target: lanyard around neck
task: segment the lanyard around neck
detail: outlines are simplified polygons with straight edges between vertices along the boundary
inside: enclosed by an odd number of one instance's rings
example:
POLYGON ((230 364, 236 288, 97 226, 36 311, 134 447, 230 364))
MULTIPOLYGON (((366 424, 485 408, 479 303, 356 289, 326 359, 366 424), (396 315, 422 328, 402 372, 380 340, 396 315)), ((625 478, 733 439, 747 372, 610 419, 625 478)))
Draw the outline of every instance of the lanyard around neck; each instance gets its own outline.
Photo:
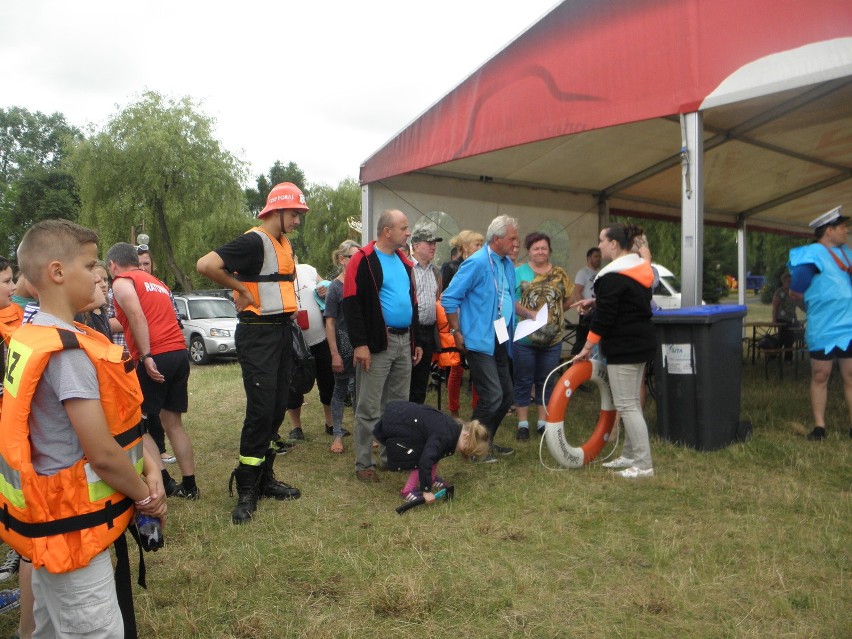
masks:
POLYGON ((500 272, 501 274, 499 287, 498 288, 496 266, 492 258, 492 251, 489 246, 487 249, 489 260, 491 266, 494 284, 498 299, 498 318, 502 316, 502 308, 504 296, 504 287, 507 283, 505 273, 502 262, 502 257, 497 263, 500 267, 500 272))
POLYGON ((843 258, 843 261, 838 257, 836 253, 831 250, 827 245, 826 248, 832 257, 839 268, 844 271, 848 273, 852 276, 852 261, 850 261, 845 251, 845 246, 838 247, 841 254, 843 258))

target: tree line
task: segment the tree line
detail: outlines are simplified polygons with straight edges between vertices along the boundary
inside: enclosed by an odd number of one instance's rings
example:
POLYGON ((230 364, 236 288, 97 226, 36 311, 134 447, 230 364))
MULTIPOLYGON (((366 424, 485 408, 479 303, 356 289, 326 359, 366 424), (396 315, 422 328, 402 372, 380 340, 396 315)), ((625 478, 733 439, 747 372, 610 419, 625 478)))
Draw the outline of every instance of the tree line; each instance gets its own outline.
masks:
POLYGON ((294 163, 276 162, 265 175, 254 176, 255 187, 243 188, 248 181, 247 164, 226 150, 214 136, 214 120, 204 114, 189 97, 171 101, 154 92, 146 92, 135 102, 115 113, 100 130, 83 131, 69 123, 61 113, 46 114, 19 107, 0 109, 0 254, 14 259, 15 250, 27 228, 42 219, 63 217, 97 230, 104 248, 118 241, 136 242, 136 237, 145 231, 160 277, 177 291, 210 286, 194 269, 197 258, 252 227, 271 187, 284 180, 296 183, 305 193, 312 211, 304 217, 303 226, 289 238, 301 261, 315 265, 321 274, 332 274, 331 252, 342 241, 357 234, 347 225, 347 217, 360 217, 361 197, 359 184, 349 177, 335 186, 307 183, 304 172, 294 163))
MULTIPOLYGON (((322 275, 334 275, 331 253, 345 238, 361 239, 347 222, 347 218, 361 218, 361 195, 358 183, 349 177, 335 186, 309 183, 297 163, 276 161, 266 174, 254 176, 255 187, 243 188, 249 179, 246 163, 224 149, 214 135, 214 120, 203 114, 192 98, 169 99, 150 91, 114 114, 100 130, 80 131, 59 112, 48 115, 18 107, 0 109, 0 254, 14 259, 15 249, 27 228, 41 219, 63 217, 98 230, 104 247, 119 241, 133 242, 144 229, 161 278, 174 289, 187 291, 210 284, 194 272, 195 259, 252 227, 270 189, 279 182, 292 181, 304 191, 311 209, 299 230, 289 238, 300 261, 314 265, 322 275)), ((704 250, 704 300, 716 301, 725 287, 724 275, 737 273, 735 229, 706 226, 704 250)), ((810 240, 766 233, 749 233, 748 270, 767 277, 767 288, 776 288, 790 248, 810 240)), ((672 222, 634 220, 646 229, 657 261, 677 272, 680 262, 680 227, 672 222)))

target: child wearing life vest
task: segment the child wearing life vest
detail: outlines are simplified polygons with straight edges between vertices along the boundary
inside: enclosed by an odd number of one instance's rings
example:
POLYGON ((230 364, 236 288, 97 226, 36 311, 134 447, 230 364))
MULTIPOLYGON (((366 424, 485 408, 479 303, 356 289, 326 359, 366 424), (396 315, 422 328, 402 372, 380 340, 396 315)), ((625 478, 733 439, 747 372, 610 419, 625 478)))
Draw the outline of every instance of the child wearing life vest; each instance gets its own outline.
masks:
MULTIPOLYGON (((16 289, 11 263, 4 257, 0 255, 0 371, 5 370, 5 341, 12 330, 21 324, 23 314, 21 308, 12 303, 12 296, 16 289)), ((4 581, 10 578, 19 571, 20 555, 13 549, 8 551, 6 558, 0 567, 0 581, 4 581)), ((21 594, 20 588, 0 590, 0 612, 6 612, 19 606, 21 594)), ((0 378, 0 408, 2 405, 2 378, 0 378)))
POLYGON ((466 459, 485 456, 489 448, 489 435, 487 429, 477 421, 462 423, 432 407, 406 401, 388 402, 384 413, 372 432, 374 437, 386 447, 388 459, 387 466, 394 470, 411 470, 407 482, 399 494, 407 501, 413 501, 422 497, 429 503, 434 501, 434 493, 447 485, 437 474, 437 464, 443 458, 458 452, 466 459))
POLYGON ((141 395, 133 370, 122 360, 121 350, 99 334, 73 321, 75 313, 93 302, 96 278, 98 234, 65 220, 46 220, 31 226, 18 248, 18 260, 22 271, 38 292, 41 312, 11 335, 5 372, 3 410, 0 420, 0 448, 6 481, 0 487, 0 505, 6 514, 0 537, 32 561, 36 632, 44 636, 73 632, 90 637, 117 637, 125 633, 108 546, 121 537, 136 510, 163 520, 166 513, 165 494, 155 460, 143 452, 139 427, 141 395))

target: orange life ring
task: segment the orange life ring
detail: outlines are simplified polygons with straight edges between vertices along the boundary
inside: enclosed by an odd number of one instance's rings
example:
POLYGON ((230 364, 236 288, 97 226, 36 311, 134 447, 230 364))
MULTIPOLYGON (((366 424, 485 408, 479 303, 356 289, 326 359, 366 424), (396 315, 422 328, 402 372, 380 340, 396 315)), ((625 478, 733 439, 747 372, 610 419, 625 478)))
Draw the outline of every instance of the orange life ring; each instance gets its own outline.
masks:
POLYGON ((574 363, 560 378, 551 395, 547 408, 548 414, 544 436, 550 453, 561 466, 568 468, 578 468, 591 462, 601 451, 608 441, 616 419, 616 412, 608 382, 606 366, 598 360, 589 360, 574 363), (590 438, 579 447, 572 446, 566 441, 564 433, 564 416, 572 395, 581 385, 589 380, 600 390, 601 408, 597 424, 590 438))

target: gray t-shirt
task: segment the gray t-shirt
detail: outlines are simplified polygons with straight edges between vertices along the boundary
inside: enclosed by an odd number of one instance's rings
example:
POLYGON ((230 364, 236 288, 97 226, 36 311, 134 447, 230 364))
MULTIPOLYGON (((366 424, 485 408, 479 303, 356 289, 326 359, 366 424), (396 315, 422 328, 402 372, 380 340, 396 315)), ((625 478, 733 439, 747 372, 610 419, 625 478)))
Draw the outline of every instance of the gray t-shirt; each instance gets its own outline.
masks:
POLYGON ((324 311, 323 316, 327 318, 335 318, 336 322, 336 331, 338 334, 342 332, 344 333, 348 332, 342 305, 343 291, 343 283, 337 279, 331 281, 327 291, 325 301, 326 306, 324 311))
MULTIPOLYGON (((82 448, 62 403, 69 399, 99 399, 100 395, 95 368, 90 359, 82 349, 73 349, 53 353, 37 386, 32 401, 29 422, 33 466, 36 472, 42 475, 51 475, 70 466, 83 456, 82 448)), ((52 326, 77 331, 74 327, 41 310, 32 318, 32 325, 52 326)))

